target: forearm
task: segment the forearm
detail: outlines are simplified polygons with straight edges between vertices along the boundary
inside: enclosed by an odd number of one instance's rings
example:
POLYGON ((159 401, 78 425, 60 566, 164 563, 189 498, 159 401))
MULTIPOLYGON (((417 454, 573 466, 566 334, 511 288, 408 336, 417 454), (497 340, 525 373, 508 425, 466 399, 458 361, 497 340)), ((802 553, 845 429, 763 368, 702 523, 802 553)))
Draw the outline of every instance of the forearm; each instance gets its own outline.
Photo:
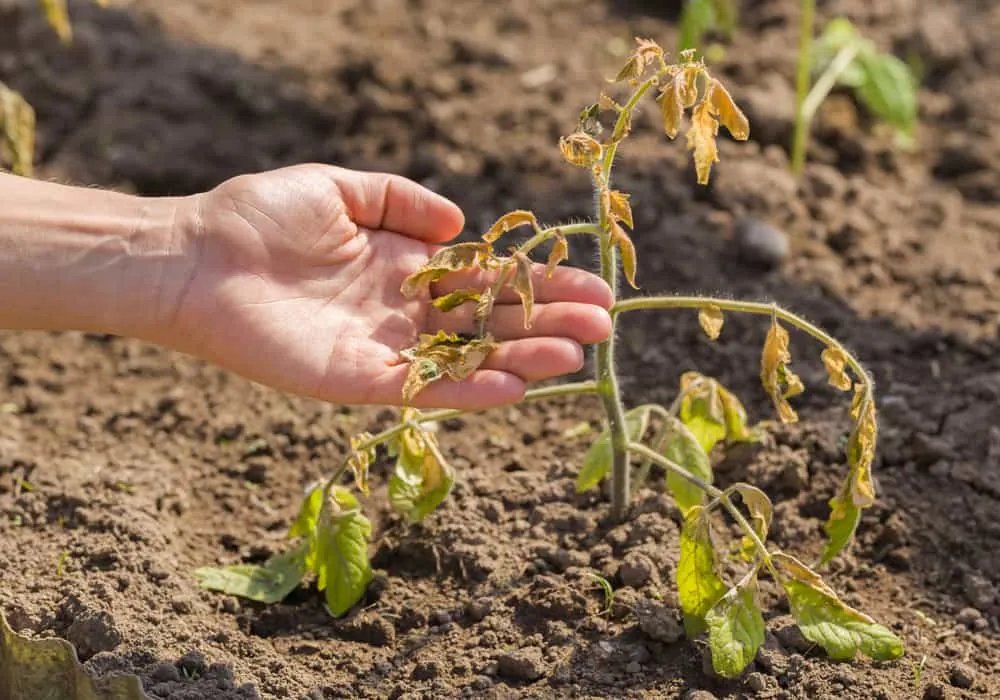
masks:
POLYGON ((188 200, 177 198, 145 198, 101 190, 66 186, 0 173, 0 328, 21 329, 76 330, 143 336, 169 318, 193 270, 192 237, 195 228, 188 200))

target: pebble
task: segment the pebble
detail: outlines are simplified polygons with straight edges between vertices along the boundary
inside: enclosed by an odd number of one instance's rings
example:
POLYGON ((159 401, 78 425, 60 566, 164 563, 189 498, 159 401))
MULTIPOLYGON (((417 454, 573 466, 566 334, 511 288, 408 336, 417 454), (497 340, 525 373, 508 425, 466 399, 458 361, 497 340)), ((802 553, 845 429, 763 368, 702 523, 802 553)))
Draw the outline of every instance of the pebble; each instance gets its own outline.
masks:
POLYGON ((683 697, 683 700, 718 700, 717 696, 707 690, 694 689, 687 691, 683 697))
POLYGON ((541 678, 544 672, 544 663, 541 649, 537 647, 528 647, 517 651, 505 653, 496 658, 497 672, 500 676, 514 680, 531 682, 541 678))
POLYGON ((980 574, 968 572, 963 577, 963 591, 968 602, 974 607, 980 610, 992 605, 997 595, 996 587, 987 579, 980 574))
POLYGON ((972 687, 975 681, 975 672, 969 667, 960 663, 954 663, 949 669, 949 681, 953 686, 963 689, 968 689, 972 687))
POLYGON ((619 568, 618 575, 623 585, 632 588, 638 589, 647 583, 653 575, 654 565, 647 556, 634 552, 630 552, 625 557, 623 562, 619 568))
POLYGON ((960 610, 956 617, 957 622, 972 630, 979 630, 984 629, 988 624, 980 611, 975 608, 968 607, 960 610))
POLYGON ((763 673, 757 672, 752 672, 746 676, 746 684, 748 688, 756 693, 759 693, 765 690, 768 686, 768 678, 763 673))
POLYGON ((684 630, 678 619, 676 610, 658 601, 646 599, 637 601, 635 607, 635 613, 642 631, 652 639, 669 644, 673 643, 684 637, 684 630))
POLYGON ((492 611, 492 601, 487 598, 481 598, 468 602, 466 606, 466 613, 473 622, 477 622, 481 621, 489 615, 492 611))
POLYGON ((180 680, 180 673, 177 668, 173 663, 165 662, 160 662, 152 670, 150 677, 155 681, 159 683, 176 682, 180 680))
POLYGON ((765 221, 752 218, 743 218, 736 222, 734 232, 736 241, 741 257, 744 261, 771 269, 779 267, 788 258, 790 247, 789 240, 786 234, 765 221))
POLYGON ((923 700, 944 700, 946 696, 944 689, 939 683, 931 683, 926 688, 923 695, 923 700))

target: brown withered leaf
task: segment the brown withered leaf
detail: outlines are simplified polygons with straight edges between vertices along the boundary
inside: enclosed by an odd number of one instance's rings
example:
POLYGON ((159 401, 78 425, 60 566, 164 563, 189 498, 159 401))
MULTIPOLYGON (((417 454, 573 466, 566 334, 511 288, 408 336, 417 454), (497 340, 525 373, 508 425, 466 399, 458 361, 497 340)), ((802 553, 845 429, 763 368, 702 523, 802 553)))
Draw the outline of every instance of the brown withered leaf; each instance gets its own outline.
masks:
POLYGON ((403 400, 408 406, 421 390, 431 383, 446 377, 455 381, 461 381, 475 372, 497 345, 492 336, 488 334, 482 338, 465 339, 458 335, 440 331, 435 334, 422 334, 416 346, 402 351, 401 356, 412 363, 403 387, 403 400))
POLYGON ((546 277, 551 278, 554 273, 557 266, 563 261, 568 259, 569 255, 568 241, 564 235, 558 234, 555 238, 554 242, 546 263, 546 277))
POLYGON ((720 307, 714 304, 709 304, 699 309, 698 319, 701 327, 710 340, 715 340, 720 336, 724 322, 724 318, 723 313, 720 307))
POLYGON ((842 391, 849 391, 852 387, 852 381, 845 370, 847 359, 845 352, 839 347, 830 346, 825 349, 821 355, 822 362, 827 372, 830 385, 842 391))
POLYGON ((0 82, 0 161, 5 157, 9 160, 12 172, 19 175, 28 176, 32 175, 35 144, 35 112, 29 103, 19 94, 0 82))
POLYGON ((477 322, 484 324, 489 318, 492 312, 495 301, 495 297, 491 288, 487 288, 481 295, 476 305, 475 316, 477 322))
POLYGON ((524 313, 524 327, 530 330, 533 309, 534 297, 532 278, 532 264, 527 255, 518 252, 513 255, 516 263, 516 270, 512 286, 521 299, 524 313))
POLYGON ((685 67, 682 72, 675 79, 679 85, 679 99, 683 109, 687 109, 693 106, 697 102, 698 96, 698 78, 704 71, 702 64, 693 64, 685 67))
POLYGON ((877 438, 877 420, 874 400, 866 388, 858 407, 856 423, 848 442, 847 454, 851 473, 851 497, 855 506, 859 508, 867 508, 874 504, 875 490, 871 472, 877 438))
POLYGON ((482 294, 479 290, 473 289, 460 289, 452 292, 444 296, 435 298, 431 301, 434 307, 441 311, 446 312, 453 310, 465 303, 472 301, 479 301, 482 294))
POLYGON ((659 100, 661 113, 661 119, 665 133, 669 139, 673 139, 678 135, 683 117, 684 111, 681 95, 681 82, 679 77, 676 77, 663 87, 659 100))
POLYGON ((602 148, 599 142, 589 135, 580 130, 568 136, 560 138, 559 144, 560 150, 565 160, 576 167, 588 167, 594 164, 601 156, 602 148))
POLYGON ((485 268, 492 255, 492 246, 487 242, 468 242, 453 245, 442 249, 433 256, 419 269, 404 280, 401 286, 401 293, 408 298, 412 298, 429 288, 430 284, 444 277, 447 273, 479 266, 485 268))
POLYGON ((663 49, 651 39, 636 38, 637 47, 627 58, 626 62, 612 82, 618 82, 635 80, 641 77, 647 66, 659 56, 663 56, 663 49))
POLYGON ((530 224, 534 226, 537 222, 535 215, 531 211, 521 210, 516 210, 507 213, 498 219, 482 237, 485 242, 492 243, 499 239, 505 233, 515 228, 523 225, 530 224))
POLYGON ((712 86, 710 90, 712 103, 720 121, 736 140, 747 140, 749 136, 749 121, 743 112, 737 107, 730 94, 718 80, 713 79, 712 86))
POLYGON ((718 123, 712 113, 713 109, 708 94, 704 100, 694 107, 691 117, 691 124, 686 134, 688 150, 693 151, 698 183, 704 185, 708 183, 713 164, 719 161, 716 137, 718 130, 718 123))
POLYGON ((350 438, 350 447, 351 451, 347 460, 347 464, 351 471, 357 487, 363 494, 369 495, 369 470, 371 465, 375 460, 375 450, 374 445, 362 450, 363 445, 371 440, 372 434, 365 432, 350 438))
POLYGON ((618 220, 630 229, 634 229, 632 211, 629 201, 630 195, 616 190, 608 192, 608 201, 611 216, 618 220))
POLYGON ((635 248, 631 239, 617 221, 611 220, 610 245, 618 245, 621 257, 622 268, 627 281, 634 289, 639 289, 636 283, 637 263, 637 258, 635 248))
POLYGON ((791 355, 789 351, 789 334, 774 318, 768 331, 761 357, 761 380, 765 389, 772 399, 781 421, 785 423, 792 423, 798 421, 798 416, 786 399, 802 392, 804 388, 801 381, 788 366, 791 361, 791 355))
POLYGON ((598 105, 600 110, 609 110, 620 111, 623 107, 615 101, 615 100, 602 91, 599 96, 598 105))

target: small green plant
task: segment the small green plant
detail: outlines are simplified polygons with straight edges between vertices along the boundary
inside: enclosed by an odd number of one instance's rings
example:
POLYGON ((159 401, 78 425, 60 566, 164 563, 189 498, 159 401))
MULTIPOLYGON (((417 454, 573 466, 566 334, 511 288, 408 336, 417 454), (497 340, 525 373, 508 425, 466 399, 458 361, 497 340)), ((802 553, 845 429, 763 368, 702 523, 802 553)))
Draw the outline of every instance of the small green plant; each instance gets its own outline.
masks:
POLYGON ((797 92, 796 115, 791 156, 791 167, 794 172, 801 173, 805 163, 810 125, 819 107, 837 85, 848 87, 871 114, 895 128, 900 141, 905 144, 910 142, 917 120, 917 79, 907 64, 892 54, 881 52, 844 17, 830 21, 817 41, 813 42, 814 0, 802 0, 799 61, 797 72, 797 92))
POLYGON ((680 18, 678 50, 683 51, 693 49, 703 44, 704 37, 710 32, 720 32, 728 42, 736 30, 739 14, 739 0, 685 0, 680 18))
MULTIPOLYGON (((742 403, 715 379, 689 370, 680 377, 679 391, 670 406, 646 404, 626 409, 618 391, 614 335, 596 348, 593 380, 532 389, 525 399, 595 393, 601 400, 608 422, 583 459, 576 487, 582 492, 610 481, 612 519, 627 518, 632 494, 658 466, 667 474, 664 484, 683 516, 676 582, 689 636, 707 633, 715 670, 726 677, 740 674, 764 640, 764 620, 757 602, 758 576, 768 573, 782 588, 803 634, 837 659, 850 659, 859 651, 878 660, 901 656, 903 644, 887 629, 842 601, 813 568, 766 543, 774 509, 766 493, 746 482, 716 487, 710 455, 716 447, 761 440, 764 427, 750 424, 742 403), (738 525, 742 536, 729 547, 715 544, 725 518, 738 525), (724 578, 719 565, 720 552, 735 551, 739 576, 724 578)), ((678 63, 668 63, 661 48, 650 40, 637 40, 637 47, 613 81, 626 92, 621 102, 605 94, 581 112, 576 128, 558 143, 566 161, 590 172, 596 195, 596 212, 592 221, 544 227, 529 210, 506 213, 476 242, 463 242, 443 249, 403 282, 405 296, 428 299, 442 311, 473 304, 479 330, 467 336, 442 332, 424 335, 400 359, 411 364, 402 399, 407 405, 431 382, 468 378, 497 345, 485 328, 495 301, 507 286, 522 299, 525 326, 531 323, 533 303, 531 255, 545 244, 548 275, 569 256, 568 236, 589 234, 598 240, 601 274, 617 295, 619 263, 629 284, 636 286, 636 252, 627 229, 634 228, 629 195, 612 187, 612 167, 619 147, 629 134, 633 114, 643 98, 655 93, 665 134, 673 140, 687 121, 686 136, 699 183, 706 184, 718 155, 716 137, 721 126, 740 141, 749 138, 749 123, 724 86, 692 52, 683 52, 678 63), (493 282, 484 288, 464 289, 431 300, 430 283, 469 268, 492 273, 493 282), (499 239, 518 226, 533 234, 503 256, 494 250, 499 239)), ((330 478, 310 489, 289 534, 299 545, 261 565, 196 571, 204 587, 267 602, 281 599, 311 571, 331 613, 342 616, 362 598, 372 575, 366 549, 372 527, 343 478, 350 471, 357 489, 368 494, 368 471, 380 447, 397 460, 387 486, 392 507, 410 522, 422 521, 447 497, 456 478, 439 445, 431 424, 461 414, 455 410, 421 411, 405 407, 397 424, 376 433, 353 437, 348 455, 330 478)), ((689 309, 697 312, 701 327, 712 342, 721 336, 725 313, 761 314, 770 321, 761 356, 760 379, 783 423, 798 420, 789 400, 805 389, 791 366, 789 325, 811 336, 824 346, 821 357, 833 387, 853 394, 850 410, 854 423, 847 446, 847 475, 833 499, 818 567, 830 561, 850 543, 863 509, 872 505, 875 495, 871 471, 877 432, 873 380, 838 341, 804 319, 773 304, 704 297, 658 296, 617 300, 611 310, 613 320, 640 310, 689 309)))

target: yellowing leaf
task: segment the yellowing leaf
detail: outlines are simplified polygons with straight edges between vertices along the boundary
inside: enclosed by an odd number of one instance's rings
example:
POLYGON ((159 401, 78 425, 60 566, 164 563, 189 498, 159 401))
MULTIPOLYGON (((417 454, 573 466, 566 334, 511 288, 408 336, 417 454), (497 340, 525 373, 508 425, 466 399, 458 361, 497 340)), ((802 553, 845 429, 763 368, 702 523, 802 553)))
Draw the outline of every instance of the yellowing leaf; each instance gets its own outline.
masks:
POLYGON ((761 358, 761 381, 766 391, 770 395, 782 422, 787 423, 796 422, 799 418, 786 399, 800 393, 804 389, 801 380, 787 367, 791 360, 789 349, 789 335, 776 319, 772 319, 772 323, 767 334, 761 358))
POLYGON ((851 497, 855 506, 862 508, 870 507, 874 503, 875 491, 871 473, 872 464, 874 460, 877 437, 877 423, 874 399, 866 393, 858 409, 857 421, 849 439, 847 449, 849 466, 852 479, 851 486, 851 497))
POLYGON ((685 628, 689 638, 696 636, 706 629, 705 616, 727 591, 727 586, 718 575, 715 552, 712 544, 709 519, 702 506, 696 506, 688 512, 681 532, 680 555, 676 571, 676 580, 680 602, 684 615, 685 628))
POLYGON ((484 323, 488 320, 492 312, 495 301, 495 298, 491 288, 487 288, 481 295, 477 303, 475 313, 475 318, 477 322, 484 323))
POLYGON ((614 79, 614 82, 630 81, 641 77, 649 63, 664 54, 662 48, 653 41, 649 39, 636 38, 637 47, 628 58, 626 62, 614 79))
POLYGON ((698 183, 704 185, 708 183, 713 164, 719 161, 716 139, 718 124, 712 113, 712 108, 709 94, 692 110, 691 123, 686 136, 688 149, 692 151, 696 170, 698 183))
POLYGON ((594 164, 601 157, 602 147, 598 141, 584 132, 576 132, 568 136, 560 138, 559 144, 560 150, 565 160, 571 164, 580 167, 588 167, 594 164))
POLYGON ((247 599, 266 604, 271 604, 279 602, 288 596, 301 582, 307 572, 307 555, 310 543, 304 543, 290 551, 273 555, 262 565, 235 565, 222 568, 205 567, 196 569, 193 573, 200 587, 204 589, 242 597, 247 599))
POLYGON ((455 381, 460 381, 471 375, 497 346, 492 336, 488 334, 483 338, 464 339, 456 334, 439 331, 436 335, 422 334, 417 346, 404 350, 401 354, 403 358, 412 362, 403 388, 403 400, 405 404, 410 405, 414 397, 425 387, 435 381, 447 377, 455 381))
POLYGON ((635 248, 631 239, 616 221, 611 220, 611 236, 610 241, 612 245, 618 244, 620 251, 623 271, 627 281, 634 289, 638 289, 636 282, 637 264, 637 260, 635 248))
POLYGON ((529 330, 532 324, 531 319, 533 310, 534 296, 532 277, 532 262, 525 254, 518 252, 513 255, 516 265, 516 270, 513 282, 513 288, 520 298, 522 303, 524 316, 524 327, 529 330))
POLYGON ((747 118, 744 114, 736 105, 726 88, 717 80, 713 80, 712 87, 710 91, 713 106, 720 122, 736 140, 747 140, 749 136, 749 123, 747 118))
POLYGON ((747 427, 747 414, 740 401, 716 380, 696 372, 688 372, 681 376, 679 415, 680 419, 697 438, 705 452, 709 455, 719 440, 726 439, 727 443, 742 442, 757 442, 760 438, 760 430, 747 427))
POLYGON ((10 164, 11 169, 16 175, 30 176, 33 169, 35 142, 35 112, 20 94, 10 89, 0 81, 0 165, 5 158, 10 164))
POLYGON ((407 277, 401 285, 401 293, 408 298, 412 298, 429 289, 430 284, 440 279, 450 272, 476 267, 487 267, 492 255, 492 246, 488 243, 468 242, 453 245, 442 249, 433 256, 419 269, 407 277))
POLYGON ((762 542, 766 540, 773 515, 773 506, 767 495, 759 489, 746 483, 738 483, 732 487, 741 497, 751 516, 751 523, 756 533, 762 542))
POLYGON ((551 278, 554 273, 557 266, 563 261, 568 259, 569 255, 568 241, 565 236, 560 234, 556 236, 546 264, 546 277, 551 278))
POLYGON ((326 604, 330 612, 337 617, 344 615, 362 598, 373 576, 367 552, 368 540, 372 531, 371 523, 362 513, 358 500, 345 488, 333 485, 326 497, 316 529, 316 543, 315 570, 318 590, 325 591, 326 604))
POLYGON ((700 308, 698 316, 699 323, 702 329, 710 340, 716 340, 721 333, 724 322, 724 318, 721 308, 714 304, 710 304, 700 308))
MULTIPOLYGON (((665 457, 706 483, 712 484, 713 478, 711 462, 698 440, 684 424, 672 416, 668 416, 666 425, 662 452, 665 457)), ((685 516, 695 507, 703 504, 705 494, 700 488, 669 470, 666 476, 666 483, 678 507, 685 516)))
POLYGON ((39 0, 46 18, 62 42, 67 44, 72 41, 72 30, 67 9, 66 0, 39 0))
MULTIPOLYGON (((598 485, 611 468, 613 460, 613 452, 610 437, 610 432, 606 428, 590 447, 584 458, 583 464, 576 480, 576 493, 583 493, 598 485)), ((650 411, 649 406, 644 405, 632 409, 625 414, 626 430, 629 441, 639 441, 647 430, 650 411)))
POLYGON ((630 229, 634 229, 633 218, 631 208, 629 203, 630 195, 619 191, 610 191, 608 194, 609 207, 611 216, 621 222, 630 229))
POLYGON ((390 502, 395 510, 403 515, 412 523, 420 522, 448 496, 455 481, 454 471, 442 456, 434 433, 408 428, 402 434, 397 462, 388 486, 390 502))
POLYGON ((465 303, 472 301, 478 302, 482 294, 479 290, 471 289, 463 289, 454 291, 444 296, 433 299, 432 304, 439 310, 445 312, 451 311, 465 303))
POLYGON ((663 129, 668 138, 673 139, 678 135, 683 117, 684 109, 682 98, 682 83, 679 77, 675 77, 663 88, 659 99, 663 129))
POLYGON ((679 99, 683 109, 687 109, 693 106, 697 102, 698 96, 698 89, 697 85, 698 77, 704 73, 704 66, 699 63, 686 66, 683 71, 676 79, 679 84, 679 99))
POLYGON ((821 566, 832 560, 853 540, 854 534, 860 521, 862 510, 855 505, 850 492, 853 476, 848 474, 836 496, 829 501, 831 511, 827 521, 824 526, 824 530, 827 536, 827 541, 821 554, 819 562, 821 566))
POLYGON ((535 216, 532 212, 524 210, 516 210, 507 213, 498 219, 482 237, 485 242, 492 243, 499 239, 503 234, 517 227, 528 224, 535 225, 537 221, 535 216))
POLYGON ((739 676, 754 659, 765 638, 765 625, 762 614, 756 601, 757 586, 755 577, 749 576, 727 592, 706 614, 713 668, 720 676, 731 679, 739 676))
POLYGON ((899 658, 903 653, 903 642, 887 628, 876 623, 872 618, 846 605, 818 575, 793 557, 779 552, 772 555, 772 560, 779 570, 779 580, 789 600, 791 611, 804 637, 824 648, 831 658, 838 660, 849 660, 854 658, 858 650, 877 661, 884 661, 899 658))
POLYGON ((371 440, 372 436, 369 432, 350 437, 350 447, 351 451, 347 459, 347 466, 351 471, 357 487, 363 494, 369 495, 368 475, 370 466, 375 460, 375 450, 374 446, 362 449, 363 445, 371 440))
POLYGON ((821 357, 824 366, 828 374, 830 385, 842 391, 849 391, 852 387, 852 382, 845 370, 847 360, 847 356, 841 348, 833 346, 825 348, 821 357))

